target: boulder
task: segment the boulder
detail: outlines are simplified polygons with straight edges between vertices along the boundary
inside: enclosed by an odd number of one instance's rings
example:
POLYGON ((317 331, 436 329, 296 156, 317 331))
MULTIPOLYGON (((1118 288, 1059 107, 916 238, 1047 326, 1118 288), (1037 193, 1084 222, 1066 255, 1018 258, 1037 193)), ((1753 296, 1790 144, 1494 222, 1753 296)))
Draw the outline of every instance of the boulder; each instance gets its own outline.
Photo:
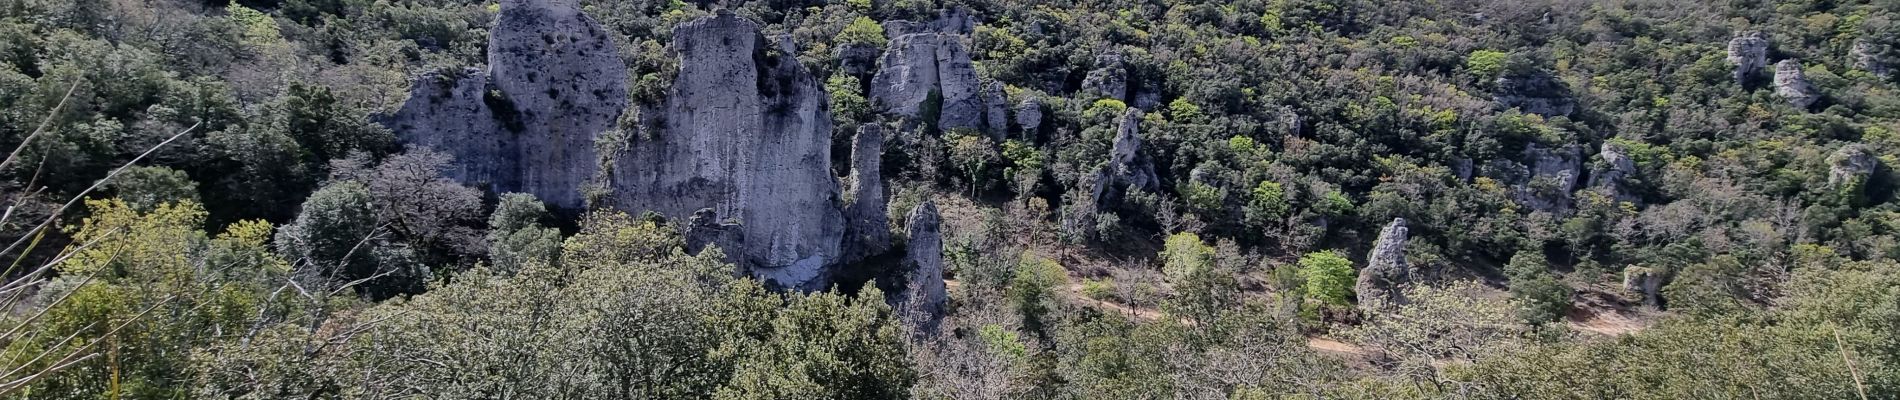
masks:
POLYGON ((1577 189, 1582 171, 1582 151, 1579 146, 1571 145, 1553 149, 1532 144, 1527 146, 1522 155, 1525 173, 1514 179, 1517 201, 1533 210, 1560 214, 1567 213, 1572 209, 1573 201, 1572 193, 1577 189))
POLYGON ((1633 191, 1627 187, 1627 181, 1636 175, 1638 171, 1632 158, 1627 155, 1628 151, 1620 145, 1612 143, 1604 143, 1601 148, 1598 157, 1601 162, 1592 170, 1589 186, 1620 202, 1639 203, 1640 199, 1633 191))
POLYGON ((1088 96, 1085 100, 1093 100, 1101 98, 1108 98, 1124 101, 1128 101, 1128 74, 1123 58, 1118 49, 1100 53, 1094 60, 1094 69, 1089 72, 1082 83, 1082 93, 1088 96))
POLYGON ((897 302, 906 322, 915 324, 925 332, 933 331, 943 315, 947 301, 947 290, 944 278, 943 250, 940 229, 940 217, 933 201, 927 200, 910 210, 908 228, 909 240, 906 250, 907 254, 903 263, 904 279, 903 288, 897 296, 897 302))
POLYGON ((1785 99, 1796 108, 1805 110, 1821 99, 1821 94, 1806 78, 1800 62, 1794 58, 1775 63, 1775 73, 1774 77, 1775 93, 1785 99))
POLYGON ((1493 100, 1502 108, 1516 108, 1523 112, 1549 117, 1570 115, 1576 111, 1576 102, 1567 86, 1550 74, 1541 71, 1527 74, 1501 76, 1495 81, 1496 89, 1493 100))
POLYGON ((1109 163, 1098 172, 1092 184, 1093 189, 1092 194, 1096 207, 1103 210, 1118 204, 1124 190, 1129 189, 1151 192, 1158 190, 1159 180, 1152 162, 1140 151, 1142 143, 1138 134, 1139 124, 1143 115, 1140 109, 1128 108, 1121 117, 1116 136, 1113 140, 1109 163))
POLYGON ((1892 75, 1892 68, 1886 61, 1893 49, 1889 46, 1870 42, 1863 40, 1854 42, 1851 52, 1854 67, 1873 74, 1883 79, 1890 79, 1892 75))
POLYGON ((1008 123, 1009 119, 1007 99, 1003 83, 999 81, 993 81, 984 87, 982 97, 985 104, 985 128, 993 142, 999 145, 1007 138, 1009 127, 1008 123))
POLYGON ((812 291, 828 289, 832 268, 841 262, 845 222, 839 200, 839 185, 830 168, 831 118, 827 93, 795 57, 796 50, 785 36, 773 41, 761 36, 757 25, 724 9, 678 26, 674 31, 673 52, 678 55, 680 68, 662 108, 658 132, 631 136, 612 160, 611 188, 615 206, 633 212, 648 210, 676 218, 704 209, 733 223, 727 229, 736 231, 722 247, 741 270, 775 287, 812 291))
POLYGON ((1845 146, 1839 149, 1828 158, 1829 166, 1829 186, 1835 188, 1850 188, 1864 183, 1878 168, 1879 161, 1875 154, 1864 145, 1856 143, 1845 146))
POLYGON ((854 263, 886 251, 890 246, 889 220, 886 211, 888 200, 881 174, 881 161, 884 144, 883 128, 876 124, 863 124, 854 138, 851 159, 851 176, 848 202, 844 210, 846 222, 843 263, 854 263))
POLYGON ((1359 271, 1354 288, 1361 308, 1374 311, 1405 303, 1403 292, 1404 286, 1411 281, 1412 272, 1404 253, 1409 234, 1405 219, 1396 218, 1382 229, 1367 257, 1367 266, 1359 271))
POLYGON ((1016 106, 1016 123, 1021 129, 1023 138, 1027 140, 1036 140, 1042 127, 1043 117, 1043 111, 1041 102, 1034 98, 1026 98, 1016 106))
POLYGON ((1728 43, 1726 60, 1733 67, 1732 78, 1739 85, 1745 85, 1755 77, 1767 65, 1768 41, 1760 31, 1752 31, 1737 36, 1728 43))
POLYGON ((1643 304, 1654 307, 1660 305, 1660 292, 1665 280, 1665 276, 1659 272, 1646 267, 1638 266, 1632 266, 1625 269, 1623 282, 1624 290, 1642 297, 1643 304))
POLYGON ((944 130, 964 128, 982 129, 986 123, 983 115, 985 105, 980 93, 981 88, 968 51, 957 35, 939 33, 914 33, 898 37, 890 42, 871 84, 871 101, 884 112, 913 119, 925 116, 927 107, 936 106, 938 115, 937 126, 944 130))
POLYGON ((513 110, 521 127, 515 135, 518 142, 519 187, 496 189, 530 193, 553 206, 571 209, 581 208, 583 200, 580 188, 594 178, 599 161, 594 149, 596 135, 613 129, 627 102, 627 71, 614 43, 601 26, 574 6, 552 0, 503 0, 487 47, 491 82, 513 110))

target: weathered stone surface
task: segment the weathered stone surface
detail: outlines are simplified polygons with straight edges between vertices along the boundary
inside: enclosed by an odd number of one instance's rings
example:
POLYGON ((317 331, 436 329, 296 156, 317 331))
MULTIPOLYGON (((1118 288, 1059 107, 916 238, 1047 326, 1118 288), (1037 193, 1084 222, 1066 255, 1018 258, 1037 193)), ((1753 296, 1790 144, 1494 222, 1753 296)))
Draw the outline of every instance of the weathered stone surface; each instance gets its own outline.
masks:
POLYGON ((1082 90, 1083 94, 1100 98, 1109 98, 1126 101, 1128 94, 1128 74, 1123 58, 1118 49, 1100 53, 1094 60, 1094 69, 1089 72, 1082 83, 1082 90))
POLYGON ((1582 151, 1579 146, 1570 145, 1554 149, 1545 148, 1532 143, 1523 151, 1522 158, 1527 173, 1517 178, 1515 187, 1518 201, 1533 210, 1555 213, 1567 213, 1572 207, 1573 200, 1572 193, 1576 190, 1582 170, 1582 151))
POLYGON ((977 76, 971 62, 970 55, 958 36, 939 33, 915 33, 898 37, 890 42, 871 84, 871 101, 887 113, 918 119, 925 114, 925 107, 935 105, 939 107, 938 127, 945 130, 964 128, 982 129, 985 123, 983 116, 984 105, 977 76))
POLYGON ((626 69, 611 40, 597 23, 571 5, 551 0, 503 0, 488 46, 489 73, 466 69, 454 77, 438 74, 421 78, 402 109, 385 123, 409 144, 435 149, 456 157, 449 176, 469 184, 485 186, 496 192, 527 192, 558 208, 579 209, 582 205, 581 187, 594 177, 598 163, 594 148, 595 136, 611 129, 626 106, 626 69))
POLYGON ((1016 106, 1016 121, 1021 130, 1024 138, 1034 140, 1042 128, 1043 116, 1043 111, 1041 102, 1034 98, 1029 98, 1024 100, 1016 106))
POLYGON ((1872 151, 1862 144, 1857 143, 1844 146, 1828 157, 1829 167, 1829 187, 1843 188, 1864 183, 1876 170, 1879 165, 1879 160, 1872 151))
POLYGON ((1588 186, 1595 189, 1620 202, 1636 203, 1640 201, 1633 191, 1627 187, 1627 180, 1632 179, 1638 173, 1633 159, 1627 155, 1628 151, 1620 145, 1612 143, 1604 143, 1601 148, 1598 157, 1601 162, 1593 171, 1588 186))
POLYGON ((887 37, 894 38, 917 33, 939 33, 957 35, 968 35, 974 32, 976 18, 969 9, 961 7, 938 10, 938 18, 928 22, 920 22, 896 20, 883 22, 883 26, 887 37))
POLYGON ((943 250, 940 229, 940 216, 933 201, 927 200, 914 208, 909 214, 907 255, 904 262, 905 280, 904 288, 897 297, 900 309, 905 313, 905 320, 918 324, 926 331, 933 331, 944 313, 947 300, 946 284, 943 278, 943 250))
POLYGON ((863 78, 869 76, 877 71, 877 61, 881 51, 875 46, 863 44, 847 44, 839 48, 836 55, 840 61, 840 72, 853 76, 863 78))
POLYGON ((1003 83, 999 81, 993 81, 984 87, 982 95, 985 105, 985 128, 993 142, 1000 145, 1007 137, 1009 129, 1008 103, 1003 83))
POLYGON ((839 205, 837 180, 830 172, 830 133, 832 129, 827 96, 816 81, 796 59, 789 40, 767 41, 754 23, 725 10, 676 27, 673 46, 681 67, 663 109, 662 125, 658 134, 631 137, 614 160, 611 181, 615 205, 629 211, 649 210, 676 218, 703 209, 736 223, 734 240, 721 244, 732 259, 749 274, 780 287, 804 290, 823 290, 828 286, 832 267, 840 261, 845 222, 839 205))
POLYGON ((627 70, 605 30, 574 6, 550 0, 504 0, 490 37, 488 59, 491 81, 517 113, 521 128, 517 134, 519 144, 520 187, 502 190, 528 192, 557 207, 577 208, 582 205, 581 187, 594 177, 598 162, 594 149, 595 135, 612 129, 627 104, 627 70))
POLYGON ((1644 305, 1655 306, 1660 305, 1660 289, 1663 285, 1665 278, 1661 273, 1645 267, 1637 266, 1632 266, 1625 269, 1623 282, 1624 290, 1634 293, 1642 297, 1644 305))
POLYGON ((881 174, 881 161, 884 144, 883 128, 875 124, 863 124, 855 136, 851 158, 851 175, 848 204, 844 210, 846 221, 843 263, 853 263, 888 250, 891 243, 888 217, 886 211, 888 200, 881 174))
POLYGON ((1733 67, 1732 77, 1738 85, 1744 85, 1755 78, 1767 64, 1768 42, 1761 32, 1751 31, 1740 35, 1732 39, 1728 44, 1726 61, 1733 67))
POLYGON ((1863 40, 1854 42, 1851 52, 1854 67, 1873 74, 1883 79, 1892 78, 1892 67, 1885 61, 1893 51, 1892 47, 1863 40))
POLYGON ((486 72, 475 68, 434 72, 422 75, 411 85, 409 98, 398 112, 382 122, 409 145, 433 149, 456 157, 444 175, 450 178, 474 186, 491 188, 498 192, 519 188, 518 144, 486 100, 489 86, 486 72))
POLYGON ((1403 252, 1410 235, 1404 218, 1396 218, 1383 228, 1367 258, 1368 265, 1359 271, 1355 285, 1360 307, 1369 310, 1378 310, 1405 302, 1402 292, 1405 284, 1411 281, 1412 272, 1403 252))
POLYGON ((1790 104, 1799 109, 1807 109, 1821 98, 1821 94, 1806 78, 1799 60, 1793 59, 1786 59, 1775 64, 1774 84, 1776 89, 1776 94, 1788 100, 1790 104))
POLYGON ((1291 106, 1282 106, 1277 117, 1283 128, 1288 136, 1299 136, 1304 126, 1304 118, 1291 106))
POLYGON ((1093 183, 1093 203, 1099 208, 1105 209, 1118 203, 1124 189, 1130 189, 1151 192, 1158 190, 1159 180, 1152 163, 1140 150, 1142 143, 1138 134, 1139 126, 1143 114, 1139 109, 1128 108, 1121 117, 1116 136, 1113 140, 1109 164, 1099 171, 1093 183))
POLYGON ((1503 108, 1516 108, 1523 112, 1545 116, 1566 116, 1575 112, 1576 102, 1569 89, 1563 82, 1545 72, 1537 72, 1524 75, 1508 76, 1499 77, 1495 82, 1497 88, 1493 99, 1503 108))

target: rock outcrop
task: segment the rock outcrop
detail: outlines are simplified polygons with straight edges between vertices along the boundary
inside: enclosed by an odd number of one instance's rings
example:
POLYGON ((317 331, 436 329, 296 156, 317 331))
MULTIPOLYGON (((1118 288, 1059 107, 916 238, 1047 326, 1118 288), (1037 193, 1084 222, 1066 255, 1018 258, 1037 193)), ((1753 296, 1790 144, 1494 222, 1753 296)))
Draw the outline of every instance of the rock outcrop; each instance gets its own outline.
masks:
POLYGON ((1572 193, 1577 189, 1582 171, 1583 152, 1580 146, 1570 145, 1553 149, 1531 144, 1523 152, 1524 174, 1513 180, 1518 202, 1533 210, 1560 214, 1567 213, 1572 209, 1573 201, 1572 193))
POLYGON ((1821 94, 1806 78, 1800 62, 1794 59, 1787 59, 1775 64, 1774 86, 1776 94, 1782 97, 1795 107, 1806 110, 1821 98, 1821 94))
POLYGON ((1495 82, 1496 88, 1494 99, 1499 106, 1506 108, 1516 108, 1523 112, 1545 116, 1568 116, 1576 111, 1576 102, 1569 89, 1563 82, 1543 71, 1529 74, 1499 77, 1495 82))
POLYGON ((969 9, 960 7, 938 10, 938 15, 936 19, 926 22, 920 22, 897 20, 887 21, 882 24, 888 38, 895 38, 916 33, 937 33, 957 35, 968 35, 973 33, 976 22, 976 18, 969 9))
POLYGON ((1034 140, 1038 137, 1042 127, 1043 117, 1043 111, 1041 102, 1034 98, 1027 98, 1017 105, 1015 118, 1017 124, 1020 128, 1024 139, 1029 140, 1034 140))
POLYGON ((944 130, 963 128, 980 129, 984 128, 984 102, 976 73, 973 67, 969 53, 958 36, 944 33, 913 33, 897 37, 891 41, 872 80, 870 93, 872 102, 885 112, 913 119, 925 116, 928 107, 937 107, 937 127, 944 130))
POLYGON ((613 129, 626 104, 626 68, 605 30, 573 6, 550 0, 503 0, 488 46, 489 72, 463 71, 459 77, 427 76, 418 82, 405 106, 386 123, 407 143, 436 149, 457 158, 450 176, 471 184, 486 186, 495 192, 528 192, 556 207, 578 210, 584 201, 580 189, 596 175, 598 160, 594 148, 596 135, 613 129), (437 86, 443 79, 454 83, 437 86))
POLYGON ((999 81, 993 81, 984 87, 982 95, 985 105, 985 129, 994 143, 999 145, 1007 138, 1009 127, 1008 103, 1003 83, 999 81))
POLYGON ((1739 85, 1745 85, 1755 77, 1767 64, 1768 42, 1761 32, 1751 31, 1735 37, 1728 43, 1726 60, 1733 68, 1731 73, 1734 81, 1739 85))
POLYGON ((943 250, 940 229, 940 217, 933 201, 926 200, 909 212, 908 225, 909 240, 903 265, 905 277, 903 287, 897 297, 899 308, 905 314, 904 319, 921 327, 920 331, 933 331, 943 315, 947 301, 947 289, 944 279, 943 250))
POLYGON ((1082 92, 1091 97, 1084 100, 1092 100, 1100 98, 1109 98, 1124 101, 1128 100, 1128 74, 1123 57, 1117 49, 1098 54, 1094 61, 1094 69, 1089 72, 1082 83, 1082 92))
POLYGON ((1139 126, 1143 114, 1139 109, 1128 108, 1121 117, 1116 136, 1113 140, 1109 163, 1098 172, 1093 183, 1093 202, 1099 210, 1117 205, 1125 190, 1129 189, 1150 192, 1158 190, 1159 180, 1152 163, 1140 150, 1142 143, 1138 134, 1139 126))
POLYGON ((1845 146, 1837 150, 1828 158, 1829 166, 1829 186, 1835 188, 1850 188, 1863 183, 1875 172, 1879 165, 1879 161, 1875 154, 1864 145, 1856 143, 1845 146))
POLYGON ((1390 306, 1404 304, 1403 288, 1411 279, 1412 271, 1405 257, 1404 250, 1410 235, 1404 218, 1396 218, 1381 230, 1367 259, 1368 265, 1359 271, 1354 288, 1361 308, 1368 310, 1380 310, 1390 306))
POLYGON ((1657 271, 1641 266, 1632 266, 1625 269, 1623 283, 1624 289, 1641 297, 1644 304, 1652 307, 1660 305, 1660 292, 1665 280, 1665 276, 1657 271))
POLYGON ((840 61, 839 71, 845 74, 861 78, 867 78, 877 71, 877 62, 881 51, 876 47, 871 45, 854 43, 841 46, 837 51, 836 55, 840 61))
POLYGON ((486 72, 475 67, 427 73, 416 79, 410 89, 409 98, 398 112, 382 121, 409 145, 433 149, 455 156, 455 161, 445 172, 446 177, 478 187, 488 187, 499 193, 519 189, 520 170, 516 161, 520 155, 513 131, 507 125, 516 117, 499 114, 490 107, 491 103, 506 104, 504 99, 489 97, 491 87, 486 72))
POLYGON ((504 0, 490 37, 488 59, 492 83, 513 107, 522 128, 517 134, 521 175, 519 191, 530 193, 556 207, 579 208, 583 201, 580 188, 595 176, 598 160, 594 149, 595 135, 613 129, 627 102, 627 67, 604 29, 574 6, 551 0, 504 0))
POLYGON ((1890 79, 1892 75, 1892 66, 1887 63, 1888 54, 1892 52, 1892 47, 1862 40, 1854 43, 1851 50, 1851 54, 1854 67, 1873 74, 1883 79, 1890 79))
POLYGON ((1589 186, 1620 202, 1637 203, 1641 201, 1629 187, 1627 181, 1638 173, 1633 159, 1627 155, 1628 151, 1621 146, 1613 143, 1604 143, 1597 155, 1601 162, 1592 172, 1589 186))
POLYGON ((843 263, 854 263, 886 251, 890 246, 889 220, 886 211, 888 200, 881 174, 881 161, 884 144, 883 128, 875 124, 863 124, 854 139, 851 157, 851 180, 848 203, 844 210, 846 222, 843 263))
POLYGON ((821 291, 828 286, 832 267, 840 262, 845 223, 839 203, 839 186, 830 169, 831 120, 827 95, 812 75, 795 59, 796 50, 787 38, 771 42, 761 35, 756 24, 723 9, 712 15, 679 25, 673 32, 673 50, 680 58, 680 69, 662 110, 660 132, 629 138, 612 163, 611 185, 616 206, 631 211, 651 210, 674 218, 708 208, 718 218, 735 221, 736 238, 720 244, 744 271, 776 287, 821 291))

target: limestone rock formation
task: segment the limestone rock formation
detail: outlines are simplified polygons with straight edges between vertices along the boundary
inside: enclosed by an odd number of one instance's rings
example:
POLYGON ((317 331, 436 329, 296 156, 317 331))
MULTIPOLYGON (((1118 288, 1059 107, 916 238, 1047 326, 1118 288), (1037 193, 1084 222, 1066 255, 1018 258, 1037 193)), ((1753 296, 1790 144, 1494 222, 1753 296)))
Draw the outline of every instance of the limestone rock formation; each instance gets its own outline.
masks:
POLYGON ((960 7, 938 10, 938 17, 932 21, 924 22, 905 21, 899 20, 887 21, 882 24, 888 38, 895 38, 907 35, 921 33, 938 33, 956 35, 968 35, 974 32, 976 18, 969 9, 960 7))
POLYGON ((983 116, 985 104, 980 94, 981 89, 969 53, 957 35, 939 33, 914 33, 898 37, 890 42, 871 84, 871 101, 885 112, 915 119, 926 115, 926 107, 939 106, 937 126, 944 130, 963 128, 981 129, 985 123, 983 116))
POLYGON ((1553 149, 1531 144, 1523 151, 1522 158, 1527 172, 1516 181, 1517 201, 1533 210, 1555 213, 1565 213, 1571 210, 1573 201, 1572 194, 1577 188, 1582 170, 1582 151, 1579 146, 1571 145, 1553 149))
POLYGON ((1821 99, 1821 94, 1806 78, 1800 62, 1794 59, 1787 59, 1775 64, 1774 84, 1776 89, 1776 94, 1789 101, 1794 107, 1805 110, 1821 99))
POLYGON ((1728 44, 1726 61, 1733 67, 1732 76, 1737 85, 1744 85, 1755 77, 1767 64, 1768 42, 1761 32, 1751 31, 1733 38, 1728 44))
POLYGON ((1829 187, 1843 188, 1864 183, 1866 179, 1874 173, 1878 167, 1879 161, 1875 154, 1864 145, 1858 143, 1844 146, 1832 154, 1828 159, 1829 165, 1829 187))
POLYGON ((1656 306, 1660 304, 1660 290, 1663 285, 1665 276, 1657 271, 1641 266, 1632 266, 1625 269, 1623 282, 1624 290, 1641 296, 1645 305, 1656 306))
POLYGON ((516 161, 519 156, 518 143, 505 124, 516 117, 499 115, 488 105, 496 99, 487 98, 490 86, 486 71, 474 68, 426 73, 415 80, 410 89, 409 99, 398 112, 382 122, 410 145, 435 149, 455 157, 455 161, 445 173, 446 177, 478 187, 489 187, 499 192, 518 189, 520 173, 516 161))
POLYGON ((842 258, 841 245, 845 228, 837 181, 830 171, 831 120, 826 92, 796 58, 790 40, 767 41, 754 23, 723 9, 714 14, 675 27, 673 49, 680 58, 680 69, 664 107, 659 133, 628 138, 622 153, 615 156, 610 179, 616 206, 631 211, 649 210, 676 217, 706 209, 719 218, 735 221, 737 234, 721 247, 744 271, 777 287, 822 291, 829 285, 830 271, 842 258))
POLYGON ((1405 302, 1402 292, 1405 284, 1411 281, 1412 270, 1406 260, 1404 251, 1409 235, 1405 219, 1396 218, 1381 230, 1367 259, 1368 265, 1359 271, 1354 289, 1362 309, 1378 310, 1405 302))
POLYGON ((1140 151, 1142 143, 1138 134, 1139 126, 1143 114, 1139 109, 1129 108, 1123 113, 1112 145, 1110 162, 1096 176, 1093 183, 1093 203, 1100 209, 1104 209, 1117 203, 1124 189, 1131 189, 1150 192, 1158 190, 1159 180, 1152 162, 1140 151))
POLYGON ((1304 118, 1291 106, 1282 106, 1277 117, 1282 126, 1286 131, 1286 136, 1298 136, 1304 127, 1304 118))
POLYGON ((1569 115, 1575 112, 1576 102, 1569 89, 1563 82, 1543 71, 1522 75, 1509 75, 1500 77, 1495 81, 1496 89, 1493 100, 1500 106, 1506 108, 1516 108, 1523 112, 1545 116, 1569 115))
POLYGON ((888 250, 890 246, 889 222, 886 211, 888 201, 881 174, 881 161, 884 144, 883 128, 875 124, 863 124, 855 136, 851 158, 851 179, 849 204, 844 207, 846 222, 843 263, 853 263, 888 250))
POLYGON ((993 142, 999 145, 1007 138, 1009 127, 1008 105, 1003 83, 999 81, 993 81, 984 87, 982 97, 985 104, 985 128, 993 142))
POLYGON ((1620 145, 1612 143, 1605 143, 1601 148, 1598 156, 1603 162, 1593 170, 1588 186, 1602 192, 1620 202, 1635 203, 1641 201, 1627 186, 1626 181, 1632 178, 1638 173, 1633 159, 1627 155, 1628 151, 1620 145))
POLYGON ((1042 127, 1043 113, 1042 104, 1036 98, 1029 98, 1024 100, 1016 106, 1016 122, 1022 131, 1022 135, 1025 139, 1034 140, 1038 135, 1042 127))
POLYGON ((947 292, 943 274, 943 250, 940 229, 940 217, 934 202, 927 200, 914 208, 909 214, 907 255, 904 262, 905 279, 903 288, 897 297, 897 301, 906 321, 919 324, 926 331, 933 331, 944 312, 947 301, 947 292))
POLYGON ((449 176, 470 184, 487 186, 495 192, 527 192, 559 208, 576 209, 582 206, 581 187, 595 176, 598 162, 593 145, 598 134, 612 129, 626 105, 626 68, 608 35, 597 23, 572 6, 550 0, 503 0, 488 47, 489 73, 466 69, 452 77, 440 74, 420 78, 403 108, 385 122, 405 142, 442 151, 457 158, 449 176))
POLYGON ((1085 100, 1093 100, 1097 98, 1109 98, 1126 101, 1128 94, 1128 73, 1121 53, 1117 49, 1098 54, 1094 61, 1094 69, 1089 72, 1082 83, 1082 92, 1093 97, 1085 100))
POLYGON ((1863 40, 1854 42, 1851 52, 1854 67, 1861 70, 1867 71, 1883 79, 1889 79, 1892 75, 1892 66, 1885 62, 1892 50, 1890 46, 1878 44, 1863 40))
POLYGON ((577 208, 582 205, 581 187, 594 177, 598 161, 593 147, 596 134, 613 129, 627 102, 627 67, 604 29, 574 6, 550 0, 504 0, 490 37, 488 59, 492 83, 512 106, 522 128, 517 133, 520 169, 519 188, 502 188, 530 193, 556 207, 577 208))
POLYGON ((854 43, 841 46, 837 51, 836 55, 840 61, 840 67, 839 71, 845 74, 861 78, 866 78, 877 71, 877 60, 880 54, 880 50, 874 46, 854 43))

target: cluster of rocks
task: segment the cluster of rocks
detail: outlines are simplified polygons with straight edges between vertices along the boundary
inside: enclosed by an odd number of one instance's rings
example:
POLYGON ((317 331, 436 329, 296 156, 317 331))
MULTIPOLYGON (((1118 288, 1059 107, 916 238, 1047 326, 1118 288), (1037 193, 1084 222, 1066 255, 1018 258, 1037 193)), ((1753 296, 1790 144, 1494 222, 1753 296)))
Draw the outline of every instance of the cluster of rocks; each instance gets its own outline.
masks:
MULTIPOLYGON (((1768 65, 1769 42, 1760 31, 1751 31, 1739 35, 1731 40, 1728 45, 1726 61, 1733 67, 1732 75, 1736 83, 1745 87, 1754 81, 1759 72, 1768 65)), ((1784 59, 1774 64, 1772 83, 1776 94, 1786 100, 1796 108, 1806 110, 1823 98, 1823 94, 1809 82, 1804 73, 1800 61, 1796 59, 1784 59)), ((1856 54, 1860 54, 1862 47, 1856 44, 1856 54)))
POLYGON ((1520 174, 1515 174, 1512 180, 1517 202, 1524 205, 1532 210, 1560 214, 1569 212, 1574 205, 1573 193, 1577 188, 1582 174, 1583 152, 1581 147, 1573 144, 1554 148, 1548 148, 1535 144, 1529 144, 1521 155, 1524 171, 1520 174))

